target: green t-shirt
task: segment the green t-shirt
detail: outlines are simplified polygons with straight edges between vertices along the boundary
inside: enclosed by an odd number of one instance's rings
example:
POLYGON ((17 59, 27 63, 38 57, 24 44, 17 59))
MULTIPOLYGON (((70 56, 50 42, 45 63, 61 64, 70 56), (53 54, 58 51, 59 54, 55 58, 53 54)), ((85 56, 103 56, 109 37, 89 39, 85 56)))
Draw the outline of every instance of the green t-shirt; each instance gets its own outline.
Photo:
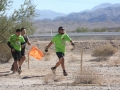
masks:
POLYGON ((24 36, 19 35, 21 36, 17 36, 14 34, 10 36, 9 40, 8 40, 13 48, 18 51, 21 51, 21 43, 24 43, 25 41, 23 37, 24 36))
POLYGON ((66 34, 62 34, 64 35, 58 34, 56 35, 52 38, 52 42, 55 43, 55 50, 56 52, 60 52, 65 53, 65 51, 66 41, 70 41, 72 39, 66 34))

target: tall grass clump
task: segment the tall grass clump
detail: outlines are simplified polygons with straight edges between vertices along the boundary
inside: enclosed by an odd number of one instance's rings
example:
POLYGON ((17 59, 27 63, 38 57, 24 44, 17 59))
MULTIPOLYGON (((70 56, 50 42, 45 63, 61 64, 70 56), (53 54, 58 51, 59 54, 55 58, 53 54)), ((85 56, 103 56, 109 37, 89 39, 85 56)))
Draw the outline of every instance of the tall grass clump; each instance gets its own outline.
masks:
POLYGON ((103 81, 103 76, 98 72, 100 71, 98 71, 93 68, 86 68, 88 69, 83 68, 82 73, 80 71, 76 72, 76 75, 74 75, 75 78, 73 83, 74 85, 79 84, 101 84, 104 80, 103 81))
POLYGON ((118 49, 114 47, 110 44, 107 44, 96 48, 92 53, 92 56, 99 57, 106 57, 110 56, 114 54, 118 51, 118 49))

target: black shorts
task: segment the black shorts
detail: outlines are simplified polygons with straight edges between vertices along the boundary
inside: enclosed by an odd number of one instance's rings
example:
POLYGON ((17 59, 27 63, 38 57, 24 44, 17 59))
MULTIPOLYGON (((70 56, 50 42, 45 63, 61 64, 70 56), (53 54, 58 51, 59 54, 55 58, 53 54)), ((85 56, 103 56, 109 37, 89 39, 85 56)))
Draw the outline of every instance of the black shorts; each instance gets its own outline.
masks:
POLYGON ((56 54, 60 60, 61 57, 64 57, 64 53, 60 52, 56 52, 56 54))
POLYGON ((15 52, 13 52, 11 51, 13 58, 15 61, 20 60, 21 56, 21 51, 16 51, 15 49, 15 52))
POLYGON ((24 47, 21 51, 21 57, 24 56, 25 56, 25 49, 24 47))

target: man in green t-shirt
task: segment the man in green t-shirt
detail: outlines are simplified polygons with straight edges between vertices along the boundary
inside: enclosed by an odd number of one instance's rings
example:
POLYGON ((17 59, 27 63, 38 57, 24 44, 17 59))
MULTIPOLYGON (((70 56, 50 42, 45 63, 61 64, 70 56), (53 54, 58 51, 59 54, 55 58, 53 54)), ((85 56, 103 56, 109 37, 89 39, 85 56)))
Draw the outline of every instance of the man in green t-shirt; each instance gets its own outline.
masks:
POLYGON ((13 73, 14 73, 17 71, 20 75, 21 71, 17 68, 19 67, 18 63, 21 57, 21 48, 25 46, 25 41, 23 37, 22 35, 21 37, 21 30, 19 29, 17 29, 15 34, 11 35, 7 43, 10 48, 11 48, 11 52, 14 59, 14 66, 13 73))
POLYGON ((65 69, 64 60, 65 49, 66 45, 66 41, 70 41, 68 42, 72 43, 70 44, 74 46, 75 45, 72 41, 70 37, 66 34, 64 34, 64 29, 61 25, 58 29, 58 34, 53 37, 50 43, 46 46, 45 51, 46 52, 48 52, 48 48, 54 43, 55 45, 55 49, 57 57, 58 55, 59 60, 54 67, 51 68, 51 69, 55 75, 55 71, 57 67, 61 64, 63 71, 63 75, 66 76, 67 76, 67 73, 65 69))

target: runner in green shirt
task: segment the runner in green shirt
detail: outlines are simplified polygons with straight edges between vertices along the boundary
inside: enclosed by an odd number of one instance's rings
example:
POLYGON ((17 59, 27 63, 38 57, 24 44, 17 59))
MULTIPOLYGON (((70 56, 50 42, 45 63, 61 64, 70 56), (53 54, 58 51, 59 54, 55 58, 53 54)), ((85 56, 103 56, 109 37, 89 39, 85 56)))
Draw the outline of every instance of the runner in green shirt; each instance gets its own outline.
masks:
POLYGON ((21 48, 24 47, 25 43, 25 41, 23 37, 22 35, 21 37, 21 30, 19 29, 17 29, 15 34, 11 35, 7 43, 10 48, 11 48, 11 52, 14 59, 14 68, 13 72, 14 74, 17 70, 19 74, 21 73, 19 69, 18 68, 18 61, 20 60, 21 56, 21 48))
POLYGON ((66 43, 66 41, 68 41, 72 43, 70 44, 74 46, 75 45, 72 41, 70 37, 66 34, 64 34, 64 29, 61 25, 58 29, 58 34, 53 37, 50 43, 46 46, 45 51, 46 52, 47 52, 49 47, 54 43, 55 45, 55 49, 57 57, 58 55, 59 60, 54 67, 51 68, 51 69, 55 75, 55 71, 57 67, 61 64, 63 71, 63 75, 66 76, 67 76, 67 72, 65 71, 64 58, 66 43))

